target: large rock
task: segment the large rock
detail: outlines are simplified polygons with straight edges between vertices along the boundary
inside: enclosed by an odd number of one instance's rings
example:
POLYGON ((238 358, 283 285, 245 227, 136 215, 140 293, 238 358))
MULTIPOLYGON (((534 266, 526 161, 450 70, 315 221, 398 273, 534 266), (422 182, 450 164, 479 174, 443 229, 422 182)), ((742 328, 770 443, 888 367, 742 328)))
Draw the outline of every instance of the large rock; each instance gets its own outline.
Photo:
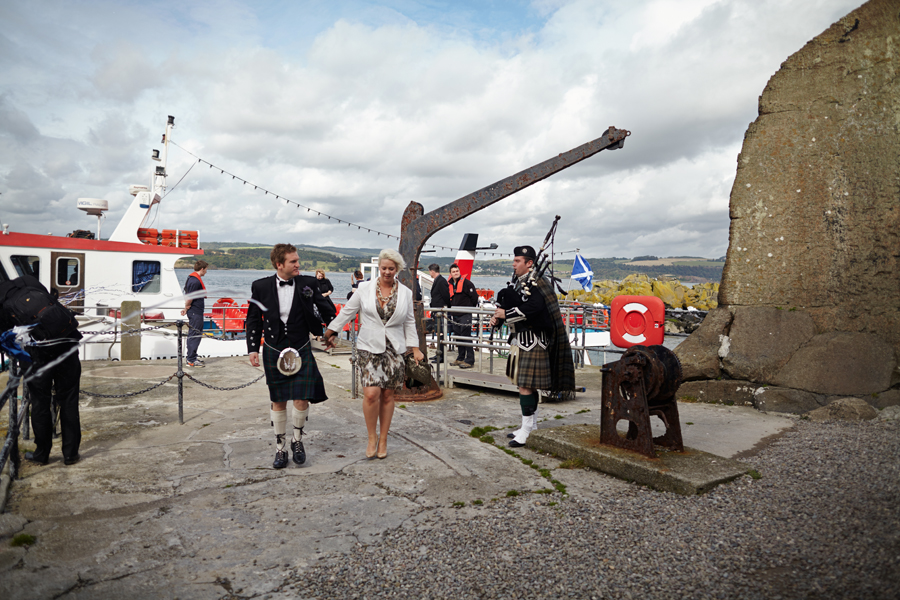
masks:
POLYGON ((851 421, 868 420, 875 419, 878 415, 878 411, 865 401, 861 399, 853 397, 849 397, 839 399, 826 406, 810 411, 807 415, 811 421, 842 420, 851 421))
POLYGON ((674 352, 681 363, 683 380, 687 381, 699 379, 714 379, 720 375, 719 350, 727 336, 732 322, 732 312, 727 308, 719 307, 709 311, 702 323, 696 331, 675 348, 674 352))
POLYGON ((768 412, 777 412, 797 414, 802 414, 818 408, 826 404, 823 396, 795 389, 778 387, 757 388, 754 394, 754 405, 758 410, 768 412))
POLYGON ((891 347, 874 334, 831 332, 815 336, 807 345, 797 351, 772 380, 775 385, 825 394, 858 395, 884 392, 890 386, 892 374, 896 367, 896 361, 891 347))
POLYGON ((898 200, 900 173, 900 13, 897 0, 871 0, 840 20, 786 60, 770 80, 759 100, 759 115, 746 132, 730 200, 730 241, 719 294, 719 305, 801 308, 810 313, 818 332, 839 331, 872 333, 884 339, 900 356, 900 204, 898 200))
POLYGON ((815 327, 809 314, 804 311, 793 311, 763 306, 758 307, 735 307, 733 320, 730 330, 730 342, 728 352, 722 359, 722 366, 730 378, 759 382, 771 382, 775 375, 789 360, 792 354, 815 335, 815 327))

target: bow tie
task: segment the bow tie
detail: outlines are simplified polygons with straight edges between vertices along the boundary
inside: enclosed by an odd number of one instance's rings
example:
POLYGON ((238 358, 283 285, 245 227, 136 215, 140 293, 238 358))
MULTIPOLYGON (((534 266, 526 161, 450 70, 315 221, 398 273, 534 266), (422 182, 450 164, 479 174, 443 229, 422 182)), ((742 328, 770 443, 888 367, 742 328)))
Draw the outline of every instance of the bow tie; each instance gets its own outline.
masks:
POLYGON ((293 279, 285 281, 279 279, 279 286, 293 286, 293 279))

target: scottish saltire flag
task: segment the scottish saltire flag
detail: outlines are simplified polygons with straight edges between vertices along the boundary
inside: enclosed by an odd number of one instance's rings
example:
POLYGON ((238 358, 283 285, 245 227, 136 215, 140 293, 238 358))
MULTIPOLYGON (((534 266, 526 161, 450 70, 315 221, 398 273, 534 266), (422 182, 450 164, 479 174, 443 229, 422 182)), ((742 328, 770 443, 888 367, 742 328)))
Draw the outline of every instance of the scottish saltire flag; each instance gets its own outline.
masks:
POLYGON ((592 281, 593 273, 590 266, 584 258, 580 254, 576 254, 573 269, 571 275, 571 279, 575 280, 585 291, 592 291, 592 281))

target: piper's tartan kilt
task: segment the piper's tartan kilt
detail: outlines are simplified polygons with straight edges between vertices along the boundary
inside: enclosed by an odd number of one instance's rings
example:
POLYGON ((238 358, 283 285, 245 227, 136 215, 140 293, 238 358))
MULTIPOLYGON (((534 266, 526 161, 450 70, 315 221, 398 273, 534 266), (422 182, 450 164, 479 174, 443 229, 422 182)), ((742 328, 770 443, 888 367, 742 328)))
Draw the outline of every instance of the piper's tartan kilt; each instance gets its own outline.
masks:
POLYGON ((549 356, 546 349, 537 344, 532 350, 524 350, 517 346, 512 346, 507 366, 507 375, 513 383, 520 387, 541 390, 548 390, 552 385, 549 356))
POLYGON ((305 400, 311 403, 316 403, 327 400, 323 380, 312 353, 311 344, 307 343, 302 349, 296 349, 301 358, 301 368, 297 373, 291 376, 287 376, 278 371, 277 362, 280 352, 289 346, 286 339, 283 344, 273 347, 265 343, 262 350, 262 360, 271 402, 286 402, 292 400, 305 400))

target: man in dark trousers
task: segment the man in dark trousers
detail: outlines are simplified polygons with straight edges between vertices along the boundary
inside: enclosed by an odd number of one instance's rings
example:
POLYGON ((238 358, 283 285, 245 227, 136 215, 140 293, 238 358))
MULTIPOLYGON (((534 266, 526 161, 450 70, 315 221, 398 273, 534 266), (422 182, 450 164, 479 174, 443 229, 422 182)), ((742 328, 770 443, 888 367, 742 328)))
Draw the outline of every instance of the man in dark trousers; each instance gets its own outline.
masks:
POLYGON ((0 312, 0 331, 7 331, 16 325, 32 324, 25 311, 17 309, 25 304, 35 306, 44 303, 43 316, 53 316, 52 328, 40 322, 29 332, 36 344, 24 348, 32 359, 32 364, 22 363, 22 371, 30 371, 25 384, 31 400, 31 421, 36 449, 24 455, 27 460, 44 465, 49 462, 54 430, 51 402, 52 391, 55 386, 62 440, 62 452, 65 465, 72 465, 80 460, 79 450, 81 438, 81 431, 78 400, 80 387, 81 366, 78 354, 78 342, 82 337, 73 313, 58 303, 35 277, 23 276, 17 279, 0 285, 0 300, 3 308, 0 312))
POLYGON ((185 308, 181 310, 181 315, 187 315, 189 327, 187 342, 187 365, 191 367, 202 367, 206 366, 198 356, 198 350, 203 330, 203 317, 205 306, 206 289, 202 279, 206 274, 208 269, 208 262, 199 259, 194 265, 194 272, 190 273, 184 286, 185 302, 185 308))
MULTIPOLYGON (((449 270, 451 278, 448 283, 450 302, 451 307, 477 307, 479 298, 474 284, 468 279, 460 277, 460 268, 454 263, 449 270)), ((450 313, 453 325, 453 332, 456 336, 465 337, 472 337, 472 315, 468 313, 450 313)), ((458 350, 457 360, 450 363, 460 368, 466 369, 474 367, 474 348, 457 344, 458 350)))
MULTIPOLYGON (((447 281, 440 273, 440 266, 433 262, 428 268, 431 276, 433 280, 431 288, 431 299, 430 306, 432 309, 450 306, 450 301, 449 290, 447 281)), ((437 330, 439 343, 435 356, 431 360, 431 362, 438 363, 443 360, 443 347, 441 343, 443 340, 443 333, 442 320, 433 313, 431 314, 437 330)))
POLYGON ((335 306, 320 294, 317 280, 313 277, 301 275, 297 249, 291 244, 276 244, 269 257, 277 274, 253 282, 251 299, 246 321, 246 333, 250 364, 255 367, 260 366, 259 351, 262 336, 265 340, 262 360, 271 402, 270 415, 276 438, 276 452, 273 467, 279 469, 287 466, 285 443, 288 401, 293 400, 292 422, 293 432, 291 447, 293 462, 302 466, 307 456, 302 443, 303 428, 308 418, 309 403, 318 403, 327 399, 322 378, 312 353, 309 337, 323 335, 322 320, 329 322, 335 317, 335 306), (316 315, 316 306, 322 318, 316 315))

